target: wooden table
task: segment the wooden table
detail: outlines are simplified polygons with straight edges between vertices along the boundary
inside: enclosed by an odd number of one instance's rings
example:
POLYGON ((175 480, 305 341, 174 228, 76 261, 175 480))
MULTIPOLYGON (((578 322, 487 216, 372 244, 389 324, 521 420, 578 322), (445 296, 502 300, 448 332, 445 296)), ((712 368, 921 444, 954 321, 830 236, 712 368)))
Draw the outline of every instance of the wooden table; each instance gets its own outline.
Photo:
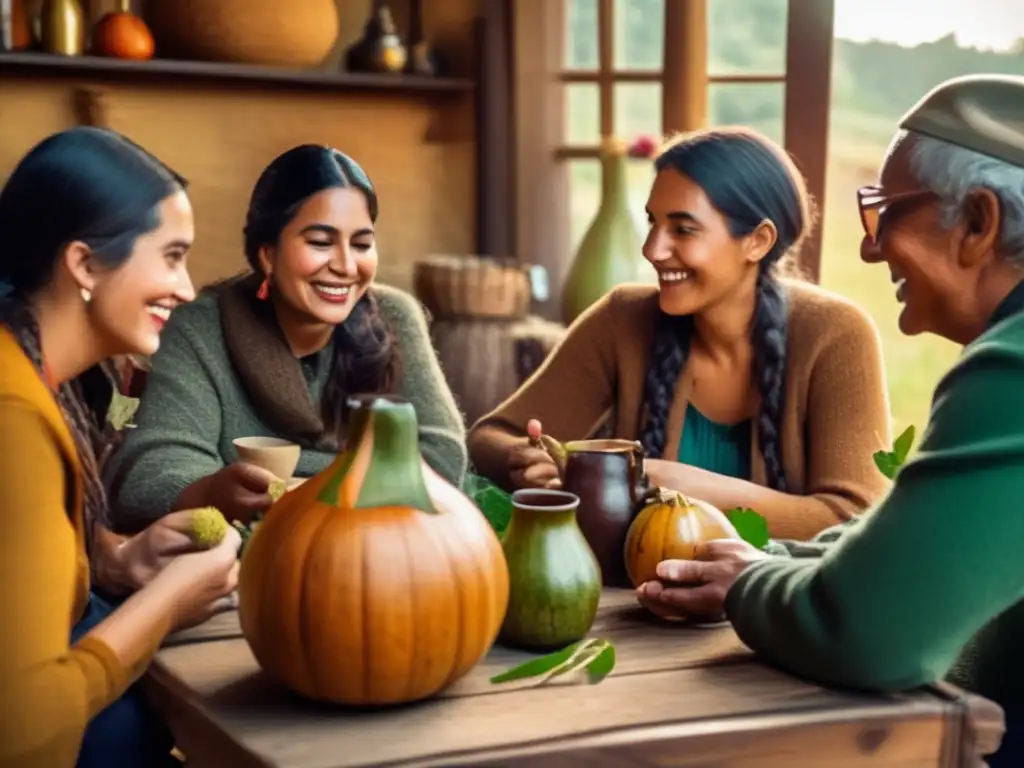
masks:
POLYGON ((171 726, 190 768, 346 768, 353 766, 520 766, 560 768, 614 766, 777 766, 781 768, 870 766, 976 766, 997 748, 1003 732, 1002 711, 994 704, 945 685, 896 696, 863 695, 826 689, 780 673, 757 661, 727 625, 700 628, 658 623, 637 607, 631 592, 606 591, 592 634, 614 641, 618 659, 612 675, 594 687, 577 682, 531 687, 528 681, 493 686, 488 679, 529 656, 497 647, 466 677, 435 700, 385 711, 359 712, 305 702, 280 689, 262 674, 238 628, 237 614, 229 613, 170 639, 153 664, 147 682, 151 698, 171 726))

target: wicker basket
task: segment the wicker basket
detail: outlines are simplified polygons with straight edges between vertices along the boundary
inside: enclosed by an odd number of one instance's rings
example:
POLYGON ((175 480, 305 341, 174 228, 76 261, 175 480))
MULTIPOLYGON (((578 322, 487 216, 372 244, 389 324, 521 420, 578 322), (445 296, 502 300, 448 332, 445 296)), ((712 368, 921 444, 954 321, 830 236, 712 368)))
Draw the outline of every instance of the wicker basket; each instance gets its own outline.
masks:
POLYGON ((525 317, 530 308, 531 298, 530 284, 526 268, 520 262, 470 256, 432 256, 415 264, 412 284, 415 294, 434 317, 439 319, 464 317, 517 319, 525 317))

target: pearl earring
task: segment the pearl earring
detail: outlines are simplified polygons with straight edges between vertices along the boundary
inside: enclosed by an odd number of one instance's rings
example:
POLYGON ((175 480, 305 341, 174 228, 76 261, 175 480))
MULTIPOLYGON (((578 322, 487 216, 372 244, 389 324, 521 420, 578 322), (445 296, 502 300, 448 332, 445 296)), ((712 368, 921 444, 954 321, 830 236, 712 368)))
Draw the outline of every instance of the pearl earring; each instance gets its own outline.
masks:
POLYGON ((91 291, 85 288, 80 289, 80 294, 83 300, 86 304, 90 303, 92 296, 91 291))

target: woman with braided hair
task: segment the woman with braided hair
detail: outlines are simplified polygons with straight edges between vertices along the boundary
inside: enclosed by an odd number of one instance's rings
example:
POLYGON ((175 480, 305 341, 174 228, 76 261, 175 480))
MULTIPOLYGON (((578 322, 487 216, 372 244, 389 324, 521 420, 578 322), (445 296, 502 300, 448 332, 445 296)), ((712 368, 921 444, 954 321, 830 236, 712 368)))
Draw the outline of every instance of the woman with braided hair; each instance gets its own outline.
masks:
POLYGON ((188 535, 191 513, 184 511, 125 539, 108 530, 107 498, 99 476, 97 453, 109 402, 102 403, 101 364, 114 356, 153 353, 160 343, 160 331, 170 310, 194 295, 184 262, 193 238, 193 218, 183 181, 149 154, 114 132, 85 127, 54 134, 26 154, 0 191, 0 523, 0 580, 6 625, 0 635, 0 765, 55 768, 115 766, 155 768, 175 764, 170 734, 150 710, 135 683, 169 631, 205 620, 234 591, 240 536, 232 529, 219 546, 201 552, 188 535))
POLYGON ((657 173, 647 205, 650 228, 643 252, 658 274, 659 287, 619 286, 578 317, 561 345, 523 387, 471 429, 468 442, 471 460, 479 472, 507 488, 557 484, 554 462, 527 437, 542 430, 563 442, 603 433, 642 442, 647 454, 646 469, 652 482, 705 500, 721 508, 751 507, 765 517, 772 537, 806 540, 825 528, 859 514, 884 492, 886 480, 873 465, 872 453, 888 445, 890 428, 882 358, 877 331, 866 314, 847 300, 782 274, 814 220, 801 176, 785 153, 769 139, 746 128, 723 128, 684 135, 667 144, 655 160, 657 173))

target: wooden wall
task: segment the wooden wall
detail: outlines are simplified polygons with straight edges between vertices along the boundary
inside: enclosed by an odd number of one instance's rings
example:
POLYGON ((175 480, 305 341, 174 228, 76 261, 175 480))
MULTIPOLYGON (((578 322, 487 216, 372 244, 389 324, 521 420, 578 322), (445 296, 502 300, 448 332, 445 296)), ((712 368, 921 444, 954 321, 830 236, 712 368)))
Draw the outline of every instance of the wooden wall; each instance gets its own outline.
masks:
MULTIPOLYGON (((408 288, 413 262, 429 253, 473 253, 476 240, 476 159, 473 93, 443 98, 383 93, 333 92, 223 86, 184 81, 172 84, 104 84, 110 127, 130 136, 188 178, 197 222, 197 241, 190 267, 198 285, 232 274, 243 267, 241 232, 249 194, 260 172, 272 158, 293 145, 309 142, 330 144, 352 155, 366 170, 378 189, 382 212, 378 223, 381 280, 408 288)), ((20 157, 45 135, 76 124, 70 94, 79 83, 42 78, 0 79, 0 181, 7 176, 20 157)), ((472 76, 474 65, 474 23, 480 0, 425 2, 425 35, 443 51, 459 75, 472 76)), ((370 0, 337 0, 341 14, 341 34, 332 61, 338 61, 345 47, 360 36, 370 0)), ((400 25, 405 15, 404 3, 393 3, 400 25)))

